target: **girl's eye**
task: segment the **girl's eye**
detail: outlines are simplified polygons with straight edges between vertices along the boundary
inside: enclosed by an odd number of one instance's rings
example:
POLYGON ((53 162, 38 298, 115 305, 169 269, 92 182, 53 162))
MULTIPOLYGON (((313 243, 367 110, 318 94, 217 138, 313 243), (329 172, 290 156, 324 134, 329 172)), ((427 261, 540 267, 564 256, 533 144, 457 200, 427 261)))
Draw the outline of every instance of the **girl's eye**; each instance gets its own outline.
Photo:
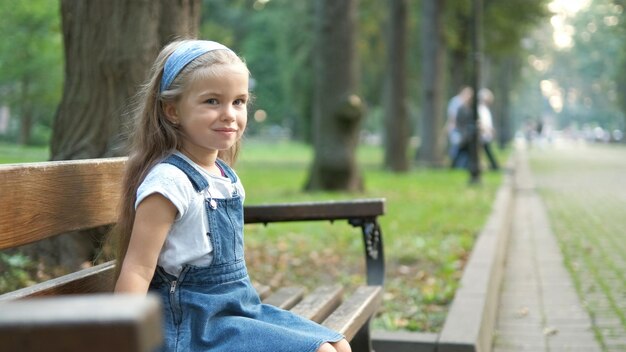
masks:
POLYGON ((238 99, 234 101, 234 105, 244 105, 246 104, 246 100, 244 99, 238 99))
POLYGON ((206 102, 207 104, 214 105, 218 104, 218 103, 217 99, 211 98, 209 99, 207 99, 206 102))

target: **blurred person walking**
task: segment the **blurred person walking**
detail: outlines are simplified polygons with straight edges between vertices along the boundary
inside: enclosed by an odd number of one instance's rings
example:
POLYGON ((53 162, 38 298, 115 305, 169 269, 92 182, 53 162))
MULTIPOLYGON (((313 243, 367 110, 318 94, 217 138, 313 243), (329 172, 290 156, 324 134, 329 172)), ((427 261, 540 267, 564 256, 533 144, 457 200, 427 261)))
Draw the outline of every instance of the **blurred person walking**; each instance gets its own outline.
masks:
POLYGON ((495 129, 493 125, 493 120, 490 108, 489 108, 493 102, 494 96, 492 92, 486 88, 484 88, 479 91, 478 96, 479 101, 478 106, 478 115, 479 119, 478 124, 481 142, 489 163, 491 170, 499 170, 499 164, 491 148, 491 143, 495 136, 495 129))
POLYGON ((459 112, 463 106, 468 106, 473 96, 473 89, 468 86, 463 86, 457 95, 451 98, 447 107, 447 120, 446 125, 448 140, 448 155, 451 161, 451 168, 461 167, 465 167, 467 161, 467 157, 459 154, 464 152, 463 145, 463 133, 458 122, 458 116, 459 112))

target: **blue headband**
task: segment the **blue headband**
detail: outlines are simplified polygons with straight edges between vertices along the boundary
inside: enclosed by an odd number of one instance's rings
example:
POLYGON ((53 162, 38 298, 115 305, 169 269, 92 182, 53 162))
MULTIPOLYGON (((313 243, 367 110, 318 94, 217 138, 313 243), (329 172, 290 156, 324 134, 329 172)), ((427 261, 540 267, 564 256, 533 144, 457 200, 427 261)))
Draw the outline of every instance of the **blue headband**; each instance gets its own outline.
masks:
POLYGON ((167 59, 164 66, 160 87, 160 92, 167 90, 183 68, 196 58, 210 51, 222 49, 226 50, 230 50, 229 48, 219 43, 213 41, 195 40, 191 40, 182 43, 167 59))

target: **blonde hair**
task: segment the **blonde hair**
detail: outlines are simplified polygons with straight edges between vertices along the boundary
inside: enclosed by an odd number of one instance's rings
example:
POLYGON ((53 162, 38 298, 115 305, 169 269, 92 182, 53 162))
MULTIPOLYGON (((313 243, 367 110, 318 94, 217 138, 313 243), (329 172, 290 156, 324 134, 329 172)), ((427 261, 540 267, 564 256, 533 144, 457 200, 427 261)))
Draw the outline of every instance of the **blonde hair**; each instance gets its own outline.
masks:
MULTIPOLYGON (((127 251, 135 217, 135 210, 136 192, 139 186, 151 168, 160 162, 167 156, 182 146, 182 131, 167 118, 164 109, 165 104, 177 103, 191 82, 208 74, 216 74, 220 66, 229 65, 242 65, 248 71, 244 61, 230 50, 212 50, 196 58, 183 68, 172 82, 168 89, 161 92, 159 88, 163 74, 164 64, 177 47, 189 40, 179 40, 166 45, 156 59, 147 82, 143 85, 138 94, 133 113, 133 126, 129 140, 130 144, 128 160, 126 164, 123 186, 119 210, 118 221, 111 234, 110 239, 114 248, 117 261, 115 276, 117 280, 127 251)), ((240 148, 240 140, 234 146, 227 150, 219 151, 218 157, 231 165, 235 164, 240 148)))

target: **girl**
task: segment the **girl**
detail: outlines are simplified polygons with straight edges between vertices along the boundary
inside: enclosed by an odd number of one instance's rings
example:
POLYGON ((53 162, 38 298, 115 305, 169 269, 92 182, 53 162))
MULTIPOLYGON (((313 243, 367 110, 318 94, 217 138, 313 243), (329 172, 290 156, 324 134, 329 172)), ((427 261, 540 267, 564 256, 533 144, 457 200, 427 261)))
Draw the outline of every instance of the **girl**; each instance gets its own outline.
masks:
POLYGON ((165 338, 163 351, 291 351, 350 352, 350 347, 342 335, 289 312, 261 303, 248 277, 243 255, 243 201, 245 194, 240 180, 230 166, 235 161, 247 120, 248 86, 249 71, 243 61, 227 47, 215 42, 195 40, 181 40, 166 46, 157 58, 149 81, 141 92, 132 147, 127 165, 121 211, 117 227, 118 253, 116 292, 137 293, 155 292, 163 298, 165 338))

